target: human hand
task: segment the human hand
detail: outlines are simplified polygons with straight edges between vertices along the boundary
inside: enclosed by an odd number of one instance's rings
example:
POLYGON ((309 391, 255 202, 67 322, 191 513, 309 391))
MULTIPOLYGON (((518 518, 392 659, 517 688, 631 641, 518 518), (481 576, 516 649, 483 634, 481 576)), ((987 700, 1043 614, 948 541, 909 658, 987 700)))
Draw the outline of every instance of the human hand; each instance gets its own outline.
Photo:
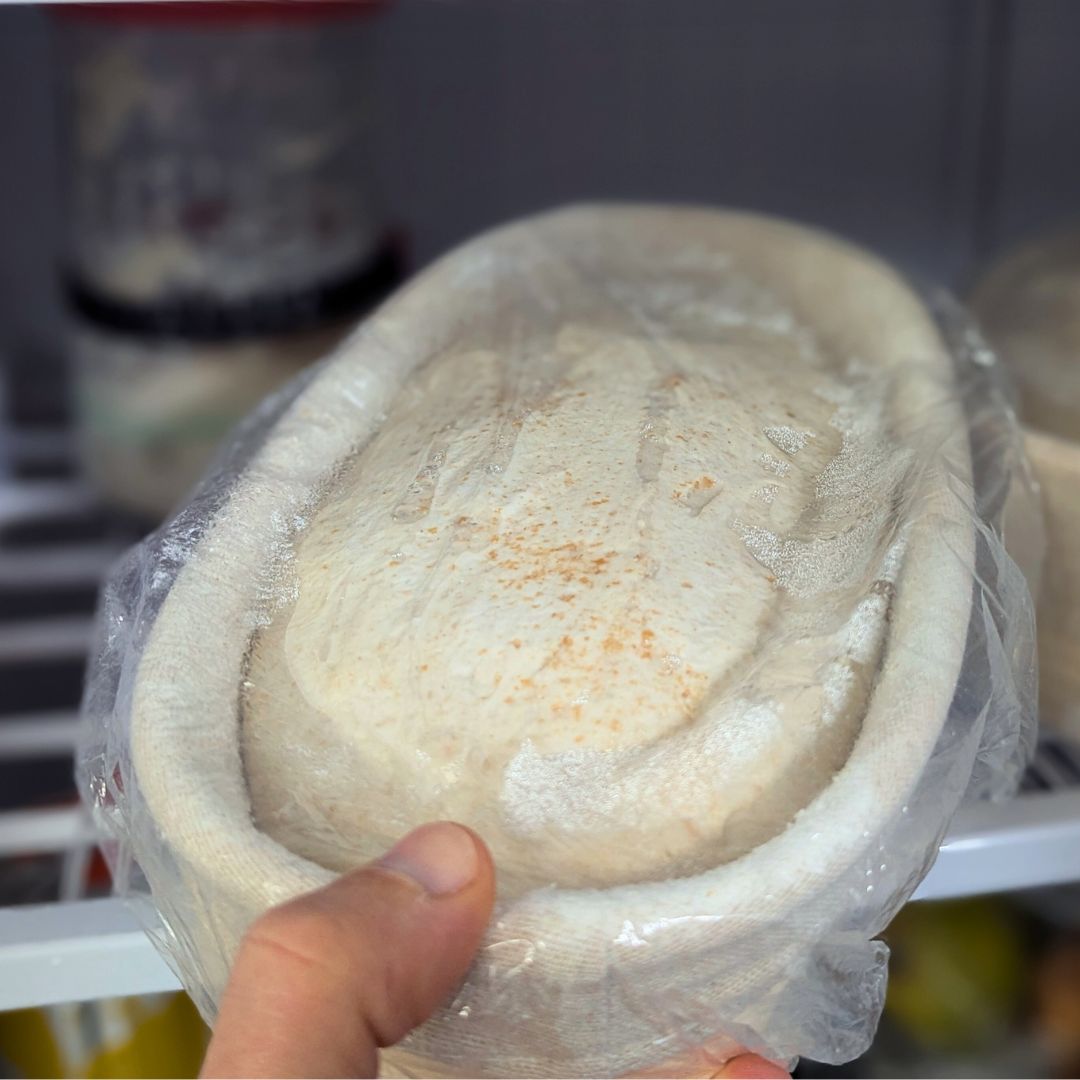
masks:
MULTIPOLYGON (((484 935, 494 904, 494 868, 487 848, 475 834, 459 825, 441 821, 414 830, 379 861, 342 876, 329 885, 269 911, 252 925, 241 946, 222 1000, 202 1077, 376 1077, 379 1048, 392 1045, 430 1016, 460 985, 484 935)), ((742 1055, 698 1075, 765 1080, 788 1075, 755 1055, 742 1055)))

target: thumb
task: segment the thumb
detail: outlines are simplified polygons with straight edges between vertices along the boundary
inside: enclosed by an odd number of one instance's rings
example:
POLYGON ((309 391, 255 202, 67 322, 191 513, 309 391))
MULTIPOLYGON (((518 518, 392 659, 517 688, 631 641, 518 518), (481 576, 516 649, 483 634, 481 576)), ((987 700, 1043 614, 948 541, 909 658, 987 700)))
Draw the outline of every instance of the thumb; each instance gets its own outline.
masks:
POLYGON ((393 1044, 425 1019, 459 986, 481 941, 494 902, 494 871, 489 853, 480 839, 464 826, 443 822, 423 826, 408 835, 378 862, 349 873, 325 887, 269 911, 252 925, 241 945, 222 1003, 202 1072, 203 1077, 375 1077, 378 1065, 377 1048, 393 1044))

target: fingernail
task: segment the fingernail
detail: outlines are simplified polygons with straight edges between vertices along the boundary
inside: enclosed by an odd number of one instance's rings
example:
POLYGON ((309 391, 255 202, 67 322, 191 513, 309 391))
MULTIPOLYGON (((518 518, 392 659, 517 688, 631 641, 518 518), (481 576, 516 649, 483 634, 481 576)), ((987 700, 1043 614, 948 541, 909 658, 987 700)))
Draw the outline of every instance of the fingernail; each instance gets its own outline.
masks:
POLYGON ((462 826, 449 822, 437 822, 422 826, 409 834, 395 845, 377 864, 381 867, 405 874, 413 879, 430 895, 436 897, 447 896, 462 890, 476 878, 479 870, 479 855, 474 835, 462 826))

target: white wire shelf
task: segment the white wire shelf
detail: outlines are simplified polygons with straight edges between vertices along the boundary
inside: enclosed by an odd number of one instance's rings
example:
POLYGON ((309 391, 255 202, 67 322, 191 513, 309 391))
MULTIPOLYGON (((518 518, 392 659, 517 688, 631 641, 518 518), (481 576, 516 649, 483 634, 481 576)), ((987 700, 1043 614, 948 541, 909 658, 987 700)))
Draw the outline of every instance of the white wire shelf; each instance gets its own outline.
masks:
POLYGON ((70 586, 96 586, 122 549, 110 542, 57 545, 48 549, 15 552, 0 550, 0 588, 23 591, 70 586))
MULTIPOLYGON (((0 1010, 172 990, 179 983, 120 899, 75 900, 94 839, 85 814, 74 806, 54 809, 22 809, 0 813, 0 859, 32 854, 59 854, 63 861, 60 894, 67 902, 0 908, 0 1010)), ((1041 745, 1023 793, 1009 803, 965 805, 955 819, 937 861, 915 894, 915 899, 930 900, 1080 882, 1080 747, 1049 743, 1041 745)), ((10 550, 0 541, 0 589, 19 594, 75 586, 92 588, 119 549, 101 538, 86 543, 10 550)), ((91 618, 84 612, 0 621, 0 664, 15 673, 23 663, 82 663, 91 638, 91 618)), ((3 714, 4 702, 0 699, 0 764, 70 756, 79 736, 78 718, 73 711, 46 710, 3 714)), ((64 481, 5 482, 0 478, 0 528, 59 522, 95 510, 93 496, 82 484, 64 481)), ((65 443, 42 436, 27 445, 37 452, 60 452, 65 443)))
POLYGON ((86 813, 79 806, 31 810, 19 810, 0 813, 0 858, 38 854, 61 854, 93 846, 96 842, 96 835, 86 813))
POLYGON ((0 663, 31 663, 44 660, 68 660, 84 658, 90 647, 93 625, 91 617, 75 615, 30 619, 0 624, 0 663))
POLYGON ((27 760, 39 760, 44 758, 70 756, 74 751, 79 737, 80 723, 77 713, 66 711, 37 712, 37 713, 0 715, 0 761, 27 760))
POLYGON ((180 985, 122 902, 116 898, 0 909, 0 1011, 77 1001, 153 993, 177 989, 180 985))
POLYGON ((1004 803, 976 803, 962 807, 955 817, 948 836, 931 871, 917 889, 913 899, 943 899, 1080 882, 1080 785, 1055 791, 1028 792, 1004 803))
MULTIPOLYGON (((173 990, 180 985, 122 900, 113 898, 0 909, 0 1010, 173 990)), ((1027 794, 1005 804, 972 804, 961 810, 931 872, 918 889, 915 899, 942 899, 1080 881, 1080 788, 1073 790, 1027 794)), ((79 827, 72 821, 72 840, 79 827)))
POLYGON ((61 518, 93 509, 97 502, 93 492, 86 484, 79 481, 57 480, 42 480, 30 482, 16 482, 0 484, 0 528, 29 522, 61 518))

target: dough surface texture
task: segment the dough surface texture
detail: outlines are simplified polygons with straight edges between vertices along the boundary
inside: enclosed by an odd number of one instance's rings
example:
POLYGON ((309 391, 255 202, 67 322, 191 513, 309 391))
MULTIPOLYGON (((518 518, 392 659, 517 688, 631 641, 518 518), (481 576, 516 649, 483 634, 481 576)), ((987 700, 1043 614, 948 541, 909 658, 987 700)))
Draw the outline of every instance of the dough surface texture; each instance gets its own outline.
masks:
POLYGON ((781 278, 738 260, 696 265, 692 253, 660 283, 630 271, 569 318, 522 319, 501 343, 497 324, 485 347, 451 346, 431 357, 405 385, 371 439, 340 471, 296 546, 288 589, 295 597, 256 638, 245 685, 242 737, 245 767, 257 824, 286 847, 335 870, 357 865, 406 830, 434 817, 460 819, 485 835, 510 890, 539 885, 600 886, 693 873, 737 857, 781 831, 842 766, 856 737, 882 650, 900 540, 895 521, 910 452, 889 429, 885 398, 892 384, 880 355, 849 356, 829 346, 811 314, 795 311, 781 278))

